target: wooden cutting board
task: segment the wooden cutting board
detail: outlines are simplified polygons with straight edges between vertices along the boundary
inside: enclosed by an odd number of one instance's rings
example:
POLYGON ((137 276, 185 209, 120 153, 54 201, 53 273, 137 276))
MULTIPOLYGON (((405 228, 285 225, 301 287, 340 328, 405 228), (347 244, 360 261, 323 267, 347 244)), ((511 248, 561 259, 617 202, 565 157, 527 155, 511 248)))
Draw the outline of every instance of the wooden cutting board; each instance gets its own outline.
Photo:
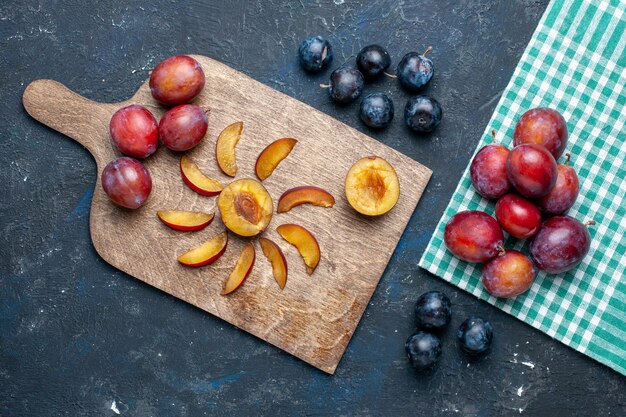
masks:
POLYGON ((131 99, 120 103, 97 103, 81 97, 55 81, 39 80, 30 84, 24 92, 23 103, 29 114, 37 120, 81 143, 95 158, 98 174, 90 215, 91 238, 98 253, 111 265, 147 283, 219 317, 329 373, 333 373, 431 175, 428 168, 325 114, 254 80, 217 61, 201 56, 193 56, 202 64, 206 77, 205 89, 194 102, 210 109, 208 133, 203 143, 189 153, 206 174, 226 184, 231 180, 220 172, 215 159, 215 138, 225 126, 236 121, 244 121, 244 132, 237 148, 238 178, 253 178, 256 158, 266 145, 281 137, 294 137, 300 142, 264 184, 276 202, 285 189, 301 185, 316 185, 335 195, 336 205, 330 209, 305 205, 274 216, 264 235, 280 245, 285 254, 290 269, 286 288, 281 291, 273 278, 270 265, 256 241, 257 258, 252 272, 243 286, 232 295, 223 297, 219 293, 246 240, 231 234, 226 253, 214 264, 200 268, 185 268, 176 261, 178 255, 224 230, 216 205, 216 197, 201 197, 183 183, 179 170, 179 156, 163 147, 144 161, 153 178, 153 189, 147 205, 135 211, 120 208, 111 203, 101 188, 100 174, 107 163, 121 155, 112 145, 108 131, 109 120, 115 111, 132 103, 144 104, 159 119, 165 110, 154 101, 146 81, 131 99), (369 155, 380 155, 394 166, 399 176, 401 195, 396 207, 385 216, 370 219, 359 215, 348 205, 343 190, 345 175, 355 161, 369 155), (321 247, 322 259, 314 274, 309 277, 299 253, 276 233, 276 226, 285 223, 297 223, 309 229, 316 237, 321 247), (197 232, 178 232, 163 226, 155 212, 164 209, 217 211, 216 219, 207 229, 197 232))

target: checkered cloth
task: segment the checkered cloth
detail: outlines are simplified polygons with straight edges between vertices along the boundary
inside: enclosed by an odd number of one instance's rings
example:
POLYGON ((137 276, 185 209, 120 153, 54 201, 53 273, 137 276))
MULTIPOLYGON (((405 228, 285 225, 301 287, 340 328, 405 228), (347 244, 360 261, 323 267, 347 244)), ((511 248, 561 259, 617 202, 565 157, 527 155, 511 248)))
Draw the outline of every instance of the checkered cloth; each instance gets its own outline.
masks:
MULTIPOLYGON (((467 168, 420 261, 420 266, 619 372, 626 375, 626 163, 626 2, 622 0, 553 0, 543 16, 492 116, 477 150, 490 141, 490 130, 497 129, 497 141, 511 147, 515 121, 528 109, 545 106, 557 109, 566 118, 570 135, 566 152, 573 154, 571 163, 579 176, 581 187, 577 201, 567 214, 582 221, 593 219, 599 224, 589 227, 592 240, 590 251, 579 266, 565 274, 551 275, 539 273, 535 282, 527 292, 511 300, 496 299, 484 290, 480 281, 482 266, 464 262, 453 257, 443 242, 444 228, 451 216, 462 210, 482 210, 493 215, 495 204, 480 197, 472 187, 467 168)), ((528 252, 528 243, 508 237, 505 246, 528 252)))

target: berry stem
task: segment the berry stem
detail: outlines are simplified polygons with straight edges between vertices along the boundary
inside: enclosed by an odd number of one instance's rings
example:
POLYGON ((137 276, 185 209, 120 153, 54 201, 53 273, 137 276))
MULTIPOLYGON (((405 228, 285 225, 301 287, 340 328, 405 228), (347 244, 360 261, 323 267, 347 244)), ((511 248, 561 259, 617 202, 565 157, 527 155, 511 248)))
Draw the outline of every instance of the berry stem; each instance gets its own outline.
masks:
POLYGON ((427 48, 422 55, 422 57, 426 57, 426 56, 429 52, 433 50, 433 47, 432 46, 428 46, 427 48))
POLYGON ((570 165, 570 161, 571 155, 570 153, 566 153, 566 157, 567 157, 565 165, 569 165, 568 166, 570 165))
POLYGON ((491 134, 492 139, 492 143, 496 144, 497 143, 496 138, 496 133, 497 133, 495 129, 492 129, 491 134))
POLYGON ((321 86, 319 87, 326 89, 326 88, 330 88, 330 85, 328 84, 324 84, 322 83, 318 85, 321 86))
POLYGON ((502 245, 498 245, 497 248, 498 252, 498 256, 502 256, 505 255, 506 252, 502 245))
POLYGON ((385 72, 383 74, 388 77, 394 79, 398 78, 397 77, 397 75, 392 74, 385 72))
POLYGON ((598 224, 593 220, 587 220, 584 224, 587 226, 594 225, 598 224))

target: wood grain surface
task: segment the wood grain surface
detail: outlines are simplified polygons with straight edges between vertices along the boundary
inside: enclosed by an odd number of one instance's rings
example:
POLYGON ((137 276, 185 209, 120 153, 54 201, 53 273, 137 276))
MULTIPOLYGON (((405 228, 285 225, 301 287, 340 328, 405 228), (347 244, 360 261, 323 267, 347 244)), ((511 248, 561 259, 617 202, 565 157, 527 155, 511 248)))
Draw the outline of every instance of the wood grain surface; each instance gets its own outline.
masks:
POLYGON ((281 137, 294 137, 299 141, 290 155, 264 183, 276 203, 278 198, 286 189, 301 185, 316 185, 335 195, 336 205, 330 209, 305 205, 274 216, 270 225, 263 235, 275 241, 283 249, 289 266, 287 286, 281 291, 273 278, 270 265, 263 255, 256 239, 257 261, 244 286, 228 297, 218 295, 246 240, 231 234, 226 252, 215 264, 200 268, 185 268, 175 260, 178 255, 224 230, 218 211, 215 221, 206 229, 198 232, 177 232, 166 227, 157 219, 156 210, 171 209, 217 211, 216 197, 200 197, 182 182, 178 164, 180 156, 163 147, 144 161, 153 178, 153 189, 147 204, 136 211, 123 209, 110 202, 101 187, 100 174, 107 163, 121 155, 111 143, 108 131, 109 120, 117 109, 133 103, 143 104, 159 118, 166 111, 153 100, 146 81, 129 101, 111 104, 97 103, 81 97, 55 81, 39 80, 30 84, 24 92, 23 103, 29 114, 37 120, 79 142, 89 150, 96 160, 98 176, 90 213, 90 230, 94 247, 104 260, 120 270, 223 319, 328 373, 334 373, 343 353, 431 175, 428 168, 321 112, 270 88, 223 64, 202 56, 193 56, 202 64, 206 77, 206 86, 194 103, 210 108, 208 131, 203 143, 189 153, 204 172, 226 185, 230 180, 218 169, 214 151, 216 137, 225 126, 236 121, 244 121, 244 132, 237 148, 238 178, 253 177, 256 158, 266 145, 281 137), (400 180, 401 196, 395 208, 385 216, 370 219, 359 215, 347 204, 343 189, 345 174, 356 160, 369 155, 380 155, 395 167, 400 180), (322 251, 321 262, 312 277, 307 275, 300 255, 276 233, 275 227, 284 223, 295 223, 305 226, 316 236, 322 251))

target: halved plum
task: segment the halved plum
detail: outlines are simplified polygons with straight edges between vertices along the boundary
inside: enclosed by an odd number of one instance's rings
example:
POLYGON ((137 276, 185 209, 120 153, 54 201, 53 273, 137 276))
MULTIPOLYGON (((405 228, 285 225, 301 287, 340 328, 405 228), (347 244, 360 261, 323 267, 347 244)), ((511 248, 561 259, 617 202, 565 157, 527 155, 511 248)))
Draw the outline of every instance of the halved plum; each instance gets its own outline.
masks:
POLYGON ((241 236, 248 237, 257 235, 266 229, 270 222, 273 214, 273 202, 271 197, 263 185, 258 181, 251 179, 240 179, 233 182, 223 189, 218 200, 218 206, 221 216, 223 222, 229 230, 241 236))

